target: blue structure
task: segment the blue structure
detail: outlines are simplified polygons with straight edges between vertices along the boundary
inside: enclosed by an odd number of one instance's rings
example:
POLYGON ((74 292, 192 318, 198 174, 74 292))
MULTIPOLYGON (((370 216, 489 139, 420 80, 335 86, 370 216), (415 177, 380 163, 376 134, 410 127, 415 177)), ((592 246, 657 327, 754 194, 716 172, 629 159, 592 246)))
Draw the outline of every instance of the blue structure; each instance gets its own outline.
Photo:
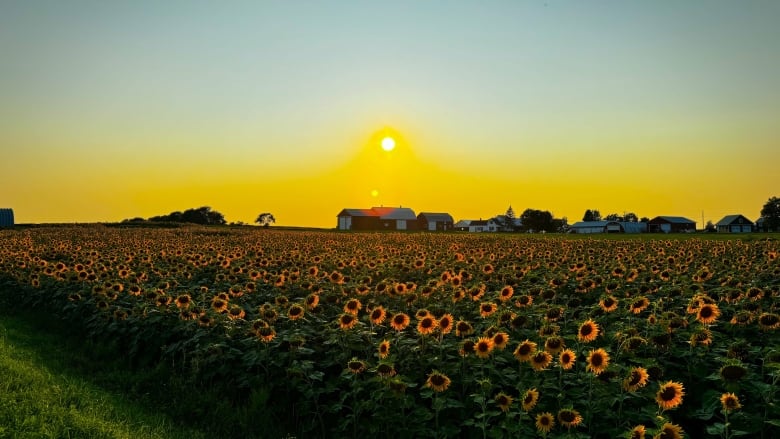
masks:
POLYGON ((14 225, 14 217, 13 210, 8 208, 0 208, 0 227, 10 227, 14 225))

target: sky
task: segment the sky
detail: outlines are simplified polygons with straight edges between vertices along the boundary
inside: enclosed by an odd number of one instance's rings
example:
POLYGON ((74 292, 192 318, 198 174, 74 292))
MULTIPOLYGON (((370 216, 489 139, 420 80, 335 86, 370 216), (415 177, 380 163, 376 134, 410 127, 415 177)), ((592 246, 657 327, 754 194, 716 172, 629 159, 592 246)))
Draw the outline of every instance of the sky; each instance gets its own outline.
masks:
POLYGON ((279 226, 335 227, 340 209, 403 205, 419 212, 449 212, 456 220, 488 218, 512 207, 518 215, 527 208, 547 210, 574 223, 590 208, 607 213, 685 216, 700 223, 739 213, 756 220, 763 204, 780 190, 780 1, 756 1, 414 1, 68 1, 0 1, 0 207, 13 207, 17 223, 107 222, 208 206, 224 214, 228 222, 253 222, 261 212, 273 212, 279 226), (397 142, 392 152, 381 149, 381 139, 390 136, 397 142))

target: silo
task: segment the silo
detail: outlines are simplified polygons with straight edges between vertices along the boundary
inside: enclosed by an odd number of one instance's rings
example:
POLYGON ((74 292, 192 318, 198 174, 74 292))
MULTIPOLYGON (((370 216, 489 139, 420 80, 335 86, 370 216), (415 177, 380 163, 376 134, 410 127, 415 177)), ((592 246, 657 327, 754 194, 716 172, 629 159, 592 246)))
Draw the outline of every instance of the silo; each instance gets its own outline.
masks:
POLYGON ((0 208, 0 227, 10 227, 14 225, 14 217, 13 210, 9 208, 0 208))

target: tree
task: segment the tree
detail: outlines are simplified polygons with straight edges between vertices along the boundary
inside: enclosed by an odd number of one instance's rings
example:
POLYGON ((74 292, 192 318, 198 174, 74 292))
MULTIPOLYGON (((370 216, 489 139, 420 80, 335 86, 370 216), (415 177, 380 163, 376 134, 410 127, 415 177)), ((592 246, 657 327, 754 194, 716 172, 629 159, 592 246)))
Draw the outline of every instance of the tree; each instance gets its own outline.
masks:
POLYGON ((154 222, 170 222, 191 223, 205 225, 224 225, 226 222, 224 215, 217 211, 213 211, 209 206, 202 206, 204 207, 189 209, 183 212, 176 211, 166 215, 157 216, 149 218, 149 221, 154 222))
POLYGON ((650 219, 647 217, 643 217, 638 221, 640 222, 649 223, 650 219))
POLYGON ((527 231, 542 232, 540 231, 555 232, 555 225, 553 222, 553 215, 548 211, 543 211, 529 208, 522 213, 520 217, 523 229, 527 231))
POLYGON ((603 220, 610 221, 623 221, 623 217, 620 216, 616 213, 612 213, 603 218, 605 219, 603 220))
POLYGON ((275 223, 275 219, 273 215, 270 213, 261 213, 257 218, 255 221, 257 223, 261 226, 268 228, 271 224, 275 223))
POLYGON ((705 226, 705 231, 708 232, 715 232, 717 231, 716 227, 712 222, 711 220, 707 222, 705 226))
POLYGON ((585 213, 583 219, 583 221, 600 221, 601 219, 601 215, 599 211, 600 210, 592 210, 588 209, 585 213))
POLYGON ((498 221, 503 223, 501 225, 504 231, 515 231, 516 227, 516 217, 515 213, 513 209, 510 205, 502 219, 498 221))
POLYGON ((639 222, 638 216, 634 213, 632 212, 630 212, 624 215, 624 221, 631 222, 639 222))
POLYGON ((776 197, 771 197, 764 205, 761 211, 761 216, 764 220, 764 230, 769 231, 776 231, 780 230, 780 198, 776 197))

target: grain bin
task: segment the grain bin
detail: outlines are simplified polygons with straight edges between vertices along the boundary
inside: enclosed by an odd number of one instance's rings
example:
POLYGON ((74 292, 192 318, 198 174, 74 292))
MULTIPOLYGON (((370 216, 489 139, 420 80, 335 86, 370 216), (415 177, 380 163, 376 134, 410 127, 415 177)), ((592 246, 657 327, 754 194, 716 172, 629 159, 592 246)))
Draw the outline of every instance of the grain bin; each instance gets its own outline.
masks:
POLYGON ((10 227, 14 225, 14 217, 13 210, 8 208, 0 208, 0 227, 10 227))

